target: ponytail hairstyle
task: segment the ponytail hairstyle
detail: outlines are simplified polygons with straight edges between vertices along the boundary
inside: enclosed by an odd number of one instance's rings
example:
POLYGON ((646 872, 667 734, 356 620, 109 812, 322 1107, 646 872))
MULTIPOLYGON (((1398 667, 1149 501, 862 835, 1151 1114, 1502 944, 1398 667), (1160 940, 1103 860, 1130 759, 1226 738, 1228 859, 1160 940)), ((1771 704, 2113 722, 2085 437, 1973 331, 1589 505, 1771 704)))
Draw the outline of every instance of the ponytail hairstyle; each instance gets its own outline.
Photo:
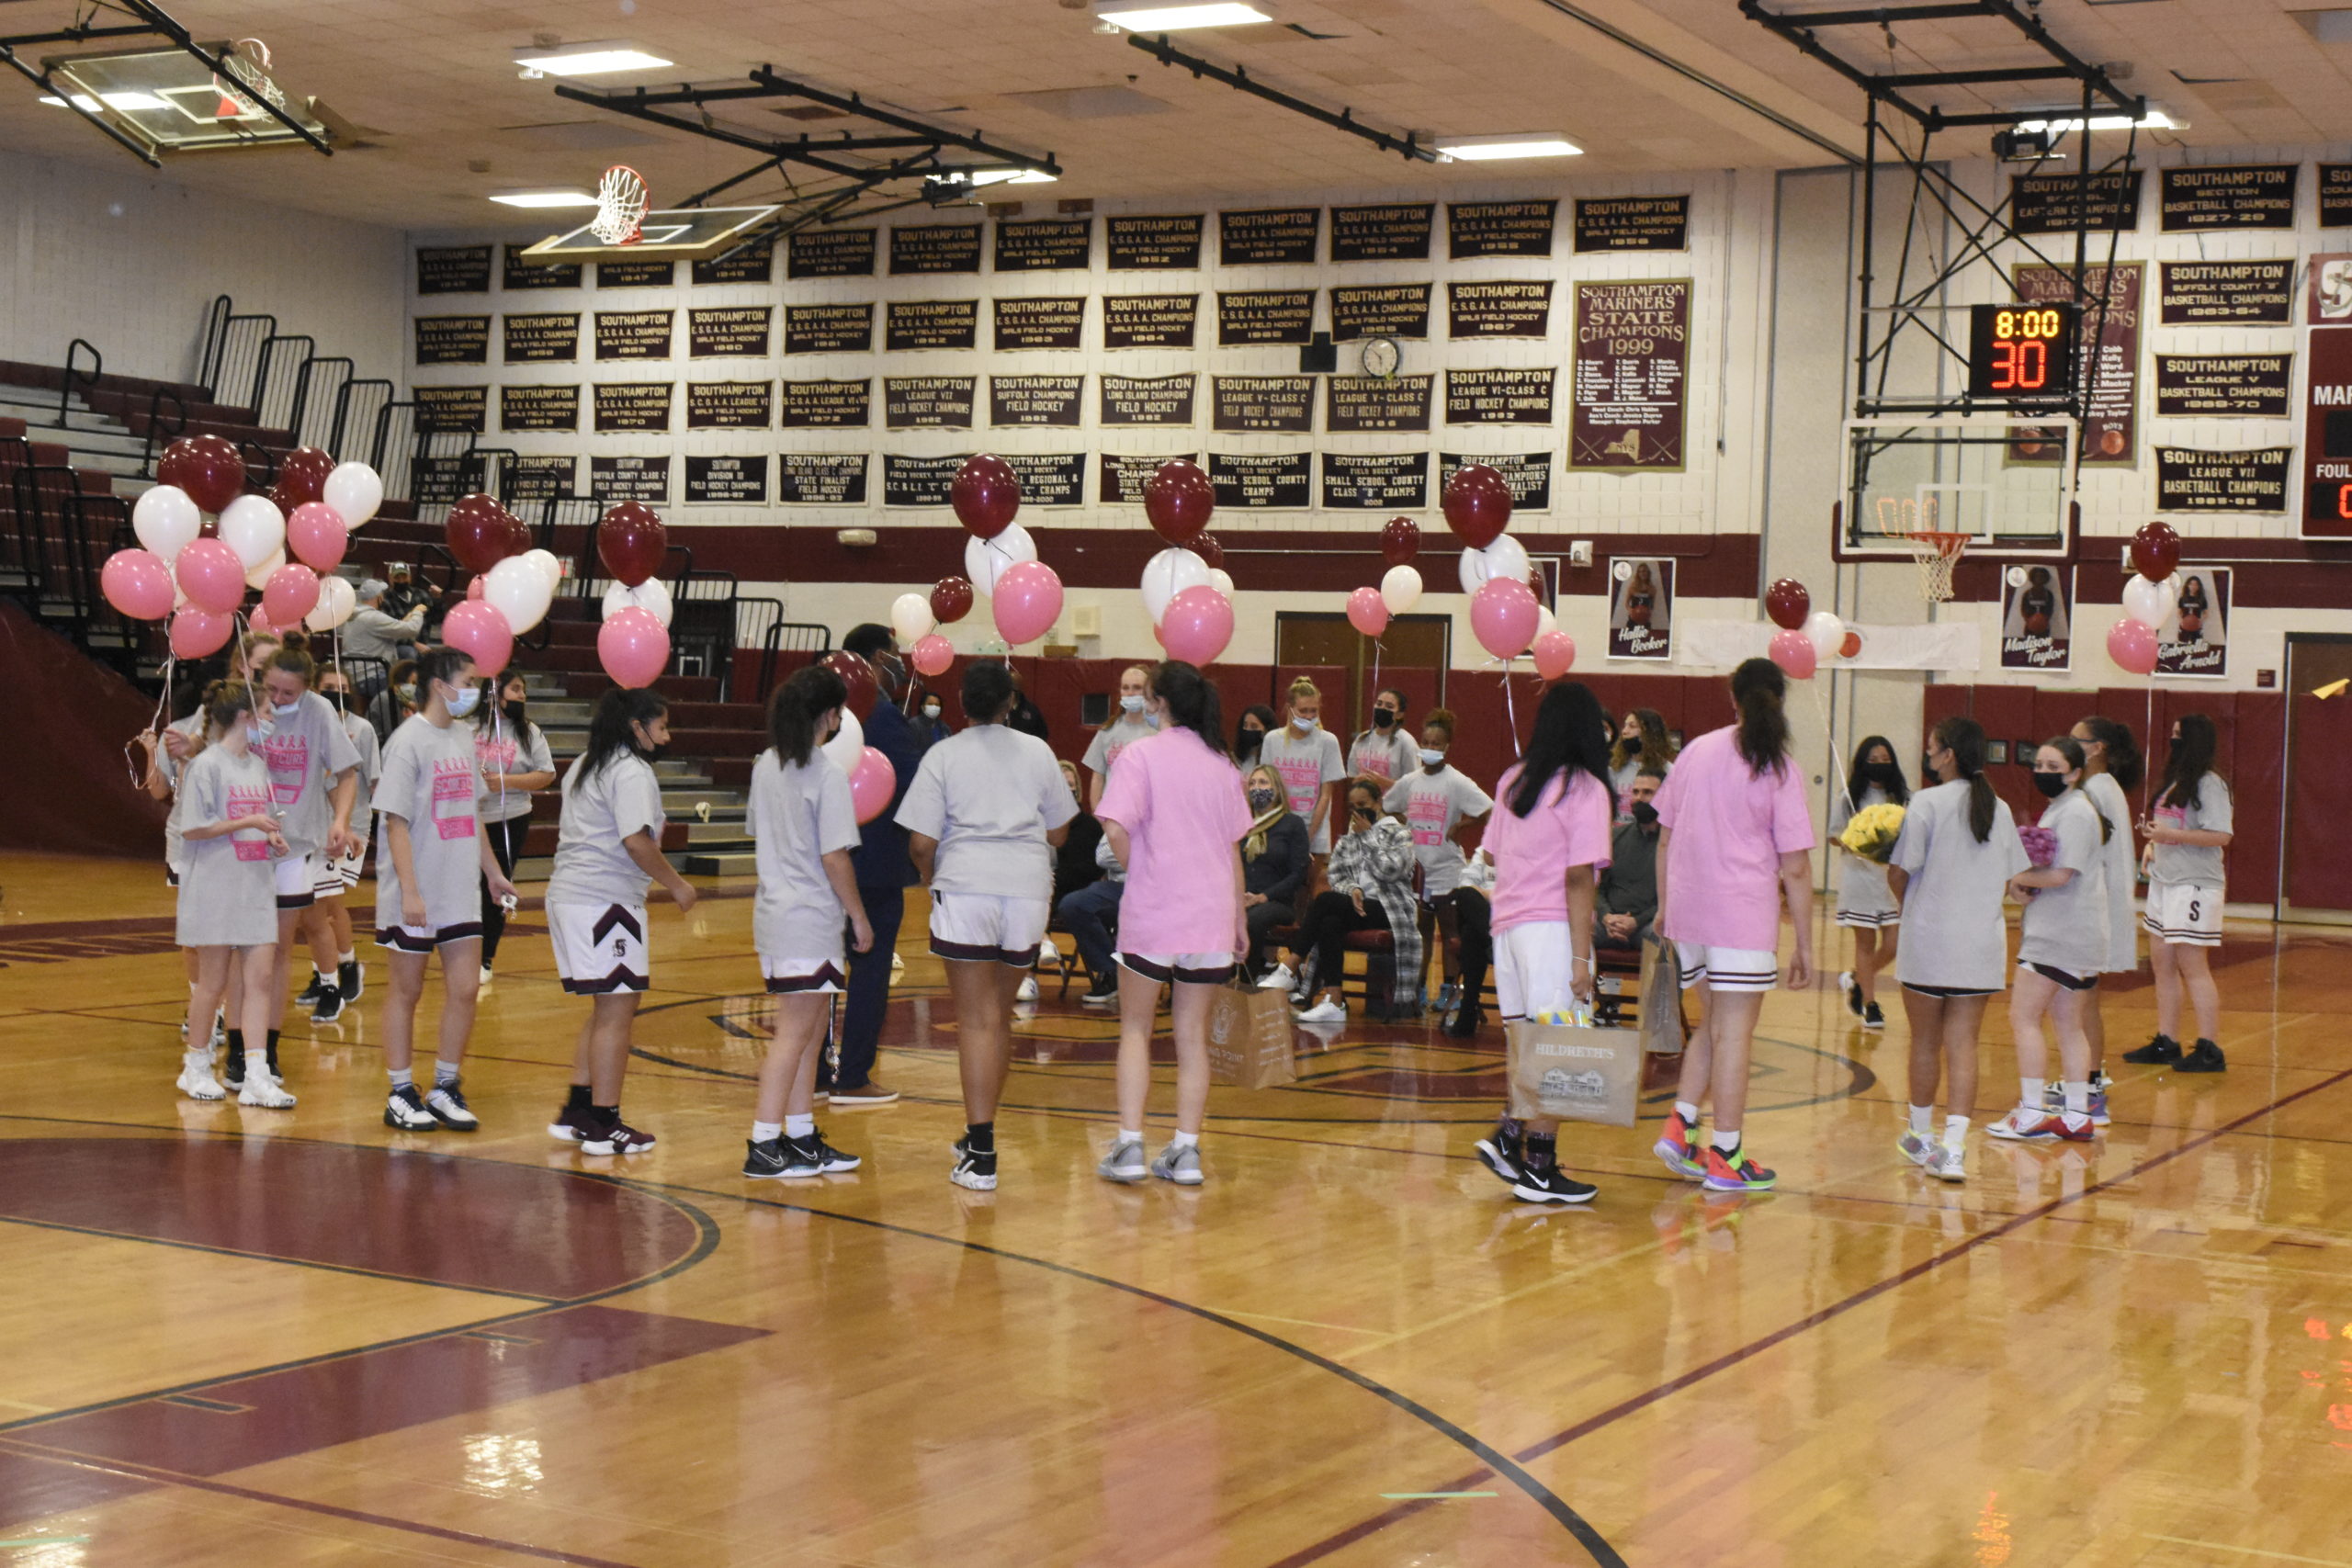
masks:
POLYGON ((2079 722, 2104 749, 2105 772, 2125 792, 2137 788, 2144 775, 2144 761, 2130 728, 2121 722, 2102 716, 2091 716, 2079 722))
POLYGON ((1996 817, 1997 797, 1990 781, 1984 774, 1986 744, 1984 728, 1972 718, 1956 716, 1939 722, 1933 732, 1936 741, 1951 753, 1958 776, 1968 783, 1970 789, 1969 824, 1978 842, 1988 842, 1996 817))
POLYGON ((316 663, 302 646, 289 641, 281 644, 262 667, 264 671, 282 671, 295 674, 302 680, 306 689, 315 682, 317 672, 316 663))
POLYGON ((976 660, 967 669, 961 685, 961 700, 967 724, 976 726, 1001 721, 1013 703, 1017 691, 1014 675, 1008 665, 992 660, 976 660))
MULTIPOLYGON (((1114 700, 1109 703, 1105 719, 1098 728, 1107 733, 1128 717, 1114 693, 1114 700)), ((1122 668, 1120 678, 1123 682, 1125 673, 1131 671, 1143 675, 1147 693, 1156 690, 1154 677, 1156 666, 1146 661, 1122 668)))
POLYGON ((207 687, 202 700, 208 739, 215 729, 224 731, 242 716, 255 712, 254 689, 242 682, 219 679, 207 687))
MULTIPOLYGON (((665 699, 650 688, 612 688, 601 694, 591 720, 587 741, 573 777, 583 781, 592 777, 616 756, 637 753, 637 743, 631 724, 648 725, 665 716, 670 706, 665 699)), ((419 681, 424 680, 428 667, 424 661, 444 650, 435 649, 420 658, 419 681)))
POLYGON ((2163 784, 2157 796, 2158 803, 2187 810, 2196 809, 2200 803, 2199 784, 2211 772, 2218 743, 2217 730, 2211 716, 2201 714, 2184 714, 2177 721, 2180 736, 2168 745, 2163 784))
POLYGON ((435 682, 460 686, 459 672, 473 665, 471 655, 461 649, 445 645, 437 645, 420 650, 416 660, 415 680, 418 689, 417 705, 421 710, 425 705, 435 682))
POLYGON ((1786 772, 1790 732, 1782 705, 1786 688, 1785 675, 1770 659, 1752 658, 1738 665, 1730 679, 1730 691, 1739 713, 1735 745, 1754 776, 1762 774, 1768 767, 1777 773, 1786 772))
POLYGON ((1193 732, 1207 748, 1221 758, 1228 755, 1222 733, 1223 719, 1219 692, 1203 675, 1197 667, 1184 660, 1169 660, 1148 671, 1148 690, 1167 705, 1170 720, 1177 727, 1193 732))
POLYGON ((817 732, 820 717, 847 702, 848 689, 842 677, 824 665, 811 664, 796 671, 775 692, 770 701, 767 718, 769 739, 780 761, 798 766, 807 765, 825 739, 817 732))
MULTIPOLYGON (((2070 735, 2061 735, 2041 742, 2041 746, 2059 750, 2070 769, 2079 773, 2086 765, 2086 754, 2081 743, 2070 735)), ((2101 823, 2101 842, 2105 843, 2112 840, 2114 826, 2086 792, 2081 792, 2101 823)), ((2080 785, 2071 786, 2080 792, 2080 785)))
POLYGON ((1578 682, 1562 681, 1547 689, 1535 716, 1532 735, 1508 803, 1512 814, 1524 819, 1536 808, 1555 775, 1559 777, 1564 794, 1577 769, 1590 773, 1600 785, 1614 813, 1614 795, 1609 777, 1611 750, 1605 713, 1589 687, 1578 682))

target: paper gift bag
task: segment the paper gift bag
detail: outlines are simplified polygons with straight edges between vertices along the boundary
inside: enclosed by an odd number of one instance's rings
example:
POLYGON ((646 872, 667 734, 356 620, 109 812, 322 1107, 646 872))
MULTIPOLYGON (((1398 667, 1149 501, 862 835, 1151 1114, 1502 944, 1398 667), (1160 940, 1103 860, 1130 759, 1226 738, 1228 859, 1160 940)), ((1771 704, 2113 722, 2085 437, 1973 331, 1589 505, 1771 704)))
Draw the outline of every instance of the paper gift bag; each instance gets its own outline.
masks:
POLYGON ((1256 1089, 1296 1081, 1293 1050, 1293 1025, 1286 998, 1280 990, 1235 984, 1221 987, 1212 1003, 1207 1023, 1208 1049, 1213 1082, 1256 1089))
POLYGON ((1678 959, 1670 946, 1655 938, 1643 944, 1639 984, 1638 1025, 1645 1051, 1660 1055, 1679 1055, 1685 1049, 1686 1040, 1681 1012, 1678 959))
POLYGON ((1555 1118, 1629 1127, 1634 1125, 1644 1055, 1641 1035, 1637 1030, 1514 1022, 1508 1026, 1509 1110, 1512 1118, 1555 1118))

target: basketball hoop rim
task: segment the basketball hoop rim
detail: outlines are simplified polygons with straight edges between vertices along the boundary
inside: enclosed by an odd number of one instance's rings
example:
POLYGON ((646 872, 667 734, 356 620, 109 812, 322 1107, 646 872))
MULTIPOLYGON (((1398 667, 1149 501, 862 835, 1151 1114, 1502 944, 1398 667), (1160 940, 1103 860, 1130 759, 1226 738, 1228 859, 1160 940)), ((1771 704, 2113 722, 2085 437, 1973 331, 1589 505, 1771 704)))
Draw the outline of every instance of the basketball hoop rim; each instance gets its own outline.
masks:
POLYGON ((1947 559, 1957 559, 1963 554, 1967 545, 1973 540, 1973 535, 1947 531, 1911 531, 1905 536, 1917 546, 1926 547, 1947 559))

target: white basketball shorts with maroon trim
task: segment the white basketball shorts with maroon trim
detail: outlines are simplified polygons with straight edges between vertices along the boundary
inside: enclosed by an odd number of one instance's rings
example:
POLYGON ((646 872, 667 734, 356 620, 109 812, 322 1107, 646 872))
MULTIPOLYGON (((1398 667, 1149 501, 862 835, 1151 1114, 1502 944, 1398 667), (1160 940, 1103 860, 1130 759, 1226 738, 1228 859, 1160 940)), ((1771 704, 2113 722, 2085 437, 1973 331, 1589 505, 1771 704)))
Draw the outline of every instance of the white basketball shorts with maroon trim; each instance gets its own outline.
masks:
POLYGON ((650 987, 650 953, 645 907, 549 902, 543 908, 562 989, 571 994, 589 996, 646 991, 650 987))

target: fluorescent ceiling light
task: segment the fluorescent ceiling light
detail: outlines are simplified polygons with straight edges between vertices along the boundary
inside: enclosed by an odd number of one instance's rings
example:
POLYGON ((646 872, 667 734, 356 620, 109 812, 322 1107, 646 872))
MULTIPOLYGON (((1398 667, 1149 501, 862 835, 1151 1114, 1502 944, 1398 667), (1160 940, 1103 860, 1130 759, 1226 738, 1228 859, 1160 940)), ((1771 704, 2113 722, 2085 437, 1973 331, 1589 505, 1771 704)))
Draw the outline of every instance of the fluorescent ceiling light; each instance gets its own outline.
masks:
POLYGON ((530 209, 572 208, 592 208, 599 205, 598 197, 592 194, 575 190, 551 190, 515 192, 492 195, 489 198, 493 202, 513 207, 530 209))
MULTIPOLYGON (((164 100, 144 92, 103 93, 96 98, 85 94, 73 94, 72 106, 85 113, 96 113, 102 100, 106 107, 122 112, 164 110, 172 107, 164 100)), ((59 96, 43 96, 39 102, 56 107, 66 107, 67 99, 59 96)))
POLYGON ((1274 19, 1269 11, 1242 0, 1200 0, 1196 3, 1148 4, 1116 3, 1098 8, 1097 18, 1132 31, 1164 31, 1264 23, 1274 19))
POLYGON ((1002 184, 1023 185, 1056 183, 1057 176, 1037 170, 984 169, 980 170, 951 169, 935 177, 950 183, 967 184, 976 187, 1002 184))
POLYGON ((1458 161, 1476 161, 1580 155, 1584 149, 1557 133, 1520 133, 1504 135, 1442 139, 1436 146, 1442 157, 1458 161))
MULTIPOLYGON (((2078 132, 2084 129, 2085 121, 2078 117, 2053 120, 2034 120, 2019 122, 2015 129, 2025 131, 2059 133, 2078 132)), ((2152 108, 2135 123, 2137 129, 2149 130, 2186 129, 2186 122, 2176 121, 2160 109, 2152 108)), ((2120 131, 2133 129, 2135 122, 2126 116, 2093 116, 2087 123, 2092 132, 2120 131)))
POLYGON ((518 66, 553 75, 576 76, 660 69, 673 62, 626 44, 598 43, 569 46, 555 50, 529 49, 518 51, 513 58, 518 66))

